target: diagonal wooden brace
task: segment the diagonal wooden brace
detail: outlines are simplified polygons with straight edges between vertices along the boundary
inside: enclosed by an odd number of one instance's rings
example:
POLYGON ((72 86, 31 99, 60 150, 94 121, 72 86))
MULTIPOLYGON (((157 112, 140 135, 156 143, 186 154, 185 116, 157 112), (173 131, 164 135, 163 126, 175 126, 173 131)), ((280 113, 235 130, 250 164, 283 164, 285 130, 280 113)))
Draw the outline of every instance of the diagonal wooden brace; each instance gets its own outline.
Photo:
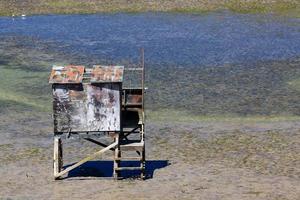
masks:
MULTIPOLYGON (((98 141, 91 138, 83 138, 86 140, 96 144, 105 148, 105 147, 109 146, 98 141)), ((113 151, 116 149, 112 148, 109 150, 113 151)))
POLYGON ((118 142, 115 142, 113 143, 97 152, 96 152, 93 154, 85 158, 73 165, 54 175, 55 177, 56 178, 57 178, 67 173, 77 167, 83 164, 88 161, 93 159, 106 151, 111 149, 112 148, 113 148, 118 145, 118 142))

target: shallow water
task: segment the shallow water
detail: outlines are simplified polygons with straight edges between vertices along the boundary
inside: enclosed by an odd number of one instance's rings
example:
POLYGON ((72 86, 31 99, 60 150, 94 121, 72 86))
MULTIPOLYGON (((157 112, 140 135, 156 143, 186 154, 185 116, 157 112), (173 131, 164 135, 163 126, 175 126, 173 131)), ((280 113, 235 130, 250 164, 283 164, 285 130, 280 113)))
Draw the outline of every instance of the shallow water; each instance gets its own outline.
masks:
POLYGON ((203 15, 159 13, 125 14, 65 15, 30 16, 25 19, 5 17, 0 18, 0 36, 14 35, 21 36, 27 36, 44 41, 53 42, 59 50, 72 55, 83 55, 88 56, 90 60, 109 59, 115 62, 125 59, 132 59, 138 57, 138 49, 143 46, 146 50, 147 61, 154 64, 173 64, 183 66, 189 65, 198 66, 216 66, 231 63, 242 63, 263 60, 277 60, 295 57, 300 55, 300 20, 269 15, 237 14, 226 12, 217 12, 203 15))
MULTIPOLYGON (((51 91, 47 81, 52 64, 82 64, 86 66, 93 64, 121 64, 126 66, 132 63, 137 63, 139 47, 144 47, 146 52, 146 85, 149 89, 146 96, 146 105, 148 110, 157 110, 165 113, 174 110, 183 110, 199 115, 236 115, 240 116, 251 115, 300 115, 300 20, 270 15, 236 14, 228 12, 216 12, 203 15, 159 13, 125 14, 65 15, 32 16, 24 18, 0 17, 0 112, 11 110, 36 109, 51 112, 51 91)), ((131 83, 125 76, 125 84, 131 83)))
MULTIPOLYGON (((9 199, 41 199, 50 198, 67 199, 80 195, 87 199, 119 199, 123 197, 159 199, 215 199, 219 197, 230 199, 254 198, 273 199, 297 199, 300 195, 300 159, 299 122, 286 122, 286 115, 300 115, 300 89, 299 20, 279 18, 265 15, 240 15, 228 13, 213 13, 206 15, 183 15, 146 13, 148 14, 75 15, 71 16, 35 16, 24 19, 0 18, 0 159, 1 163, 0 172, 0 195, 9 199), (146 84, 149 89, 146 94, 147 174, 155 177, 140 184, 132 180, 117 182, 106 180, 91 180, 54 182, 52 175, 52 141, 53 133, 51 113, 52 98, 48 78, 52 63, 79 63, 86 64, 108 62, 126 64, 127 59, 136 59, 138 48, 142 46, 146 47, 147 69, 146 84), (226 120, 232 115, 283 115, 283 122, 279 122, 277 117, 272 123, 255 120, 226 120), (224 122, 201 120, 190 113, 200 115, 225 115, 224 122), (187 121, 193 123, 181 123, 187 121)), ((85 156, 99 150, 93 143, 89 145, 82 141, 64 139, 64 164, 68 165, 85 156)), ((83 179, 87 176, 111 176, 111 163, 105 161, 96 163, 92 161, 69 173, 68 177, 83 179)), ((105 155, 96 159, 111 159, 112 155, 105 155)))

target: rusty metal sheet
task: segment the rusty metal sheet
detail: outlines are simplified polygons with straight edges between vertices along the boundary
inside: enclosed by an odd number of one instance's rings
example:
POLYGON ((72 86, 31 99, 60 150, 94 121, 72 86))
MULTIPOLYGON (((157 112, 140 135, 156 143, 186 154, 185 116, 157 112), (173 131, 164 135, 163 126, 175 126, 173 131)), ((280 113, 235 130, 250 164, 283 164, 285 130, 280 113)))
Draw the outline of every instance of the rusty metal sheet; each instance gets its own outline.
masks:
POLYGON ((76 66, 70 65, 68 66, 53 66, 50 76, 49 81, 49 83, 57 83, 61 84, 74 83, 81 83, 83 78, 84 68, 84 66, 76 66))
POLYGON ((126 95, 126 104, 129 104, 138 105, 142 103, 142 95, 136 94, 130 94, 126 95))
POLYGON ((94 66, 92 71, 91 74, 91 80, 89 80, 93 83, 110 82, 122 82, 123 80, 124 67, 122 66, 101 66, 97 65, 95 66, 94 66))
POLYGON ((142 103, 142 92, 143 92, 141 88, 126 88, 124 89, 123 90, 124 100, 126 105, 141 105, 142 103))
POLYGON ((117 83, 100 83, 98 84, 61 84, 53 85, 53 91, 54 129, 55 132, 75 132, 98 131, 120 131, 120 119, 121 107, 120 103, 121 93, 121 84, 117 83))

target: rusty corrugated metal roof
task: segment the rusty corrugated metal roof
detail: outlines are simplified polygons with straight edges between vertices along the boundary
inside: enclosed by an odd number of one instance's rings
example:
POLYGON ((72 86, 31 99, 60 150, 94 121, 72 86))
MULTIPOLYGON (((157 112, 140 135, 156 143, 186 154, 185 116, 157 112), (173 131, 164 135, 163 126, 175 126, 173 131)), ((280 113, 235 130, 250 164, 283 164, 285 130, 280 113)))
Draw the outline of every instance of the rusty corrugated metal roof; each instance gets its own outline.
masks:
POLYGON ((123 77, 124 67, 122 66, 103 66, 95 65, 91 73, 91 80, 89 80, 93 83, 104 82, 121 82, 123 81, 123 77))
POLYGON ((49 83, 59 83, 63 84, 70 83, 81 83, 82 81, 85 67, 83 66, 76 66, 71 65, 67 66, 53 66, 49 80, 49 83))

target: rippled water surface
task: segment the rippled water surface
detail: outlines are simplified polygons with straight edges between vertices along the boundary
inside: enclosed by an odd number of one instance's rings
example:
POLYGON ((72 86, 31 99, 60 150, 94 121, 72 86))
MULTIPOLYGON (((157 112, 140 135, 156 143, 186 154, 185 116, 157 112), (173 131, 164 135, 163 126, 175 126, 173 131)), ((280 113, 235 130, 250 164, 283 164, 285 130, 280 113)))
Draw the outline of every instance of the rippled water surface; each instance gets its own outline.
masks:
POLYGON ((0 110, 27 108, 45 109, 51 113, 51 92, 47 81, 52 64, 83 64, 87 66, 94 64, 121 64, 126 66, 130 63, 137 62, 139 48, 144 46, 146 53, 146 84, 149 88, 147 95, 147 109, 152 110, 183 110, 203 115, 217 114, 224 115, 300 115, 300 20, 270 15, 238 14, 227 12, 216 12, 201 15, 185 14, 157 13, 123 14, 65 15, 30 16, 24 19, 7 17, 0 18, 0 99, 0 110))
POLYGON ((31 16, 25 19, 17 18, 0 18, 0 35, 17 35, 28 36, 57 43, 57 48, 61 48, 70 53, 87 55, 92 58, 100 58, 118 60, 136 57, 138 48, 142 47, 146 48, 148 61, 152 63, 168 63, 180 65, 221 65, 225 63, 234 63, 247 62, 255 60, 276 60, 294 57, 300 55, 300 20, 278 17, 270 15, 245 15, 226 12, 220 12, 203 15, 154 13, 134 14, 107 14, 85 15, 31 16))

